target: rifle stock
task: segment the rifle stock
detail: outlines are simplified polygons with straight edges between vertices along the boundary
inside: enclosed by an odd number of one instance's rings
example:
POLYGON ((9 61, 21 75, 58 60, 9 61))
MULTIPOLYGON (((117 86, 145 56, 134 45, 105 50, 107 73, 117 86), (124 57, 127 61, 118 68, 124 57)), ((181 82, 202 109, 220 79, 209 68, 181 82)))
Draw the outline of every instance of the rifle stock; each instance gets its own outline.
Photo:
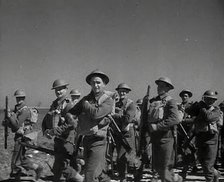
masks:
POLYGON ((8 127, 6 122, 9 117, 9 111, 8 100, 8 96, 6 96, 5 101, 5 110, 4 123, 5 121, 4 128, 4 148, 7 149, 7 145, 8 131, 8 127))

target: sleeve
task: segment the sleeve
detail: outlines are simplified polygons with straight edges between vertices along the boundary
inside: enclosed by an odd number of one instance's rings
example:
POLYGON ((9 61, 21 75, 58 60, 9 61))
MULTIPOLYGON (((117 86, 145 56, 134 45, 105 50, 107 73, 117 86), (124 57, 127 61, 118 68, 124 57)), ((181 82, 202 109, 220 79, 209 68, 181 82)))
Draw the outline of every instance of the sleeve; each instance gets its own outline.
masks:
POLYGON ((103 103, 97 106, 95 105, 90 104, 88 101, 84 101, 83 104, 83 110, 84 112, 89 114, 90 117, 94 120, 98 120, 102 119, 106 116, 112 112, 113 108, 113 99, 110 97, 108 97, 103 103))
POLYGON ((200 111, 200 115, 201 113, 204 117, 205 121, 207 121, 209 123, 215 123, 219 121, 221 116, 221 112, 220 111, 217 107, 212 110, 207 109, 209 110, 205 109, 207 108, 202 108, 200 111))
POLYGON ((175 125, 178 125, 176 124, 180 123, 178 115, 178 108, 176 103, 174 99, 167 101, 166 105, 164 109, 164 117, 157 125, 157 130, 168 130, 175 125))
POLYGON ((132 123, 134 120, 135 115, 137 107, 136 109, 136 107, 134 103, 132 102, 127 108, 124 114, 124 119, 125 123, 132 123))
POLYGON ((70 109, 67 111, 73 115, 77 116, 82 112, 83 108, 83 106, 82 106, 85 99, 85 97, 83 98, 74 106, 70 109))
POLYGON ((15 112, 9 119, 9 120, 11 124, 11 128, 13 132, 15 132, 21 127, 22 127, 25 122, 25 121, 29 120, 30 116, 30 111, 27 109, 22 109, 20 113, 19 114, 15 114, 15 112))

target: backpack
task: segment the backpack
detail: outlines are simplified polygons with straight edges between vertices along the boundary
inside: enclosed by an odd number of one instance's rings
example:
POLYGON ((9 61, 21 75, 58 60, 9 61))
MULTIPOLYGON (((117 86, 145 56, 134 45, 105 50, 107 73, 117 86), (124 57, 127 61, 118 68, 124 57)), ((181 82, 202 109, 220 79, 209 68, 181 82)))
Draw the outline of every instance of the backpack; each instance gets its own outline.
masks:
MULTIPOLYGON (((173 98, 170 96, 168 96, 166 97, 162 100, 155 101, 150 104, 148 112, 148 119, 149 123, 157 123, 163 119, 164 115, 164 109, 166 105, 167 102, 173 98)), ((178 117, 179 121, 182 121, 183 117, 183 115, 184 115, 182 111, 178 110, 178 117)))

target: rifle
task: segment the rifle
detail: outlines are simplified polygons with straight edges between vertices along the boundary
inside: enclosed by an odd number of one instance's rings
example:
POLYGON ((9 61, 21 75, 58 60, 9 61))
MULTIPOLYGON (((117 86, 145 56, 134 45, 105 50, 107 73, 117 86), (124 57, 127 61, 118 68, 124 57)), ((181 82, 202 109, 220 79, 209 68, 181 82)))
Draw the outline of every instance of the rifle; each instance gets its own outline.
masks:
POLYGON ((139 133, 139 144, 137 150, 137 155, 138 157, 142 155, 141 164, 137 170, 134 179, 135 182, 140 181, 141 177, 142 177, 144 164, 146 163, 145 156, 145 148, 148 142, 146 140, 146 134, 148 131, 147 123, 148 119, 149 100, 150 90, 150 85, 148 85, 146 94, 143 100, 142 108, 141 112, 142 111, 140 120, 139 133))
POLYGON ((121 143, 121 144, 129 154, 132 149, 126 139, 122 133, 120 129, 116 123, 111 115, 108 115, 108 117, 111 121, 111 122, 114 126, 116 130, 116 131, 118 134, 118 138, 121 143))
POLYGON ((146 125, 148 120, 148 116, 149 100, 148 100, 150 93, 150 85, 148 85, 146 94, 143 100, 142 109, 142 111, 139 130, 139 145, 137 154, 140 155, 141 151, 142 153, 142 148, 145 147, 147 142, 146 141, 145 135, 147 131, 147 127, 146 125))
POLYGON ((9 117, 9 109, 10 111, 8 104, 8 96, 6 96, 5 99, 5 108, 4 112, 5 110, 4 123, 4 148, 7 149, 7 145, 8 131, 7 120, 9 117))
POLYGON ((195 153, 197 149, 196 148, 194 144, 193 145, 192 140, 195 136, 195 134, 193 134, 190 136, 188 135, 184 128, 182 124, 180 123, 179 125, 183 132, 186 138, 182 145, 182 148, 185 149, 188 147, 193 153, 195 153))

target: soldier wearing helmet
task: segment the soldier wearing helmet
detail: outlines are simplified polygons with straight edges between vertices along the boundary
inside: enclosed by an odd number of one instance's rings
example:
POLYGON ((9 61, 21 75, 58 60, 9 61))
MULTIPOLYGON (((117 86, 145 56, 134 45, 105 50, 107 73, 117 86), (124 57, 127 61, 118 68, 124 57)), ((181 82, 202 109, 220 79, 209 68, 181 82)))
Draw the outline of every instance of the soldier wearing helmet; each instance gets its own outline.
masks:
POLYGON ((116 91, 117 91, 119 96, 119 100, 116 104, 115 111, 115 115, 114 113, 113 117, 130 146, 132 150, 131 154, 127 159, 127 153, 121 142, 117 140, 118 136, 116 136, 116 131, 114 135, 114 137, 116 144, 117 154, 118 152, 117 161, 117 168, 119 176, 121 181, 125 181, 126 179, 125 173, 128 169, 128 172, 133 172, 133 169, 135 169, 135 158, 136 152, 135 147, 135 131, 134 129, 135 123, 134 119, 136 111, 136 105, 132 100, 128 98, 128 95, 131 90, 131 88, 125 83, 121 83, 117 86, 116 91))
MULTIPOLYGON (((223 167, 224 169, 224 127, 222 126, 220 130, 221 144, 221 167, 223 167)), ((222 101, 219 105, 220 110, 223 112, 224 112, 224 101, 222 101)))
POLYGON ((71 99, 73 106, 79 101, 81 94, 79 91, 80 90, 74 89, 73 88, 70 92, 71 99))
POLYGON ((39 164, 35 163, 28 158, 25 154, 27 149, 19 143, 22 141, 23 142, 29 142, 32 140, 29 138, 27 138, 27 134, 31 133, 33 131, 32 127, 32 123, 30 122, 31 114, 31 113, 25 102, 26 94, 24 90, 20 89, 19 89, 15 91, 14 95, 16 99, 16 104, 13 112, 10 112, 7 124, 11 129, 13 133, 15 133, 14 141, 15 141, 12 158, 11 161, 11 170, 10 177, 15 178, 15 181, 20 181, 21 174, 22 175, 26 175, 25 171, 23 170, 31 170, 35 171, 36 175, 35 179, 38 180, 40 177, 43 170, 43 167, 39 164))
MULTIPOLYGON (((175 143, 174 136, 174 128, 180 122, 178 112, 177 104, 175 100, 169 95, 170 90, 175 89, 171 81, 168 77, 162 77, 155 81, 157 85, 157 90, 158 96, 157 96, 149 100, 150 104, 151 102, 148 112, 148 121, 149 133, 151 134, 152 150, 152 164, 154 168, 158 173, 162 181, 171 182, 175 181, 182 182, 182 177, 178 175, 174 178, 174 175, 172 169, 174 165, 174 141, 175 143)), ((147 97, 143 99, 148 99, 147 97)))
POLYGON ((83 136, 84 158, 85 162, 85 173, 84 171, 85 178, 84 182, 110 181, 110 178, 106 175, 105 171, 106 167, 106 157, 107 135, 107 131, 110 121, 107 116, 112 113, 114 103, 113 99, 109 95, 105 93, 105 87, 109 82, 109 78, 106 74, 101 71, 97 69, 91 72, 86 78, 86 82, 90 85, 91 89, 90 93, 82 98, 69 112, 70 113, 78 117, 78 133, 83 136))
MULTIPOLYGON (((193 94, 190 90, 186 89, 183 89, 179 94, 180 98, 181 96, 182 101, 179 105, 178 103, 178 109, 183 112, 183 117, 182 122, 179 126, 178 124, 178 146, 177 151, 178 155, 178 159, 182 159, 183 167, 181 174, 181 176, 185 179, 189 170, 189 169, 192 165, 192 172, 197 172, 197 158, 196 151, 189 148, 188 146, 184 147, 182 146, 186 143, 187 137, 189 137, 193 135, 193 132, 194 124, 193 124, 195 117, 193 117, 186 112, 187 109, 192 106, 193 102, 189 100, 193 95, 193 94), (187 134, 189 136, 186 136, 186 132, 187 134)), ((195 144, 195 142, 196 141, 192 140, 192 144, 195 144)))
POLYGON ((72 104, 67 94, 69 84, 63 79, 58 79, 54 81, 51 89, 55 91, 56 98, 51 105, 50 109, 43 119, 42 124, 42 130, 45 136, 50 139, 54 138, 54 142, 55 158, 53 166, 54 182, 58 182, 63 174, 67 181, 72 181, 70 182, 76 181, 80 182, 83 181, 83 177, 75 170, 76 166, 75 160, 71 162, 67 157, 69 155, 73 156, 74 149, 73 144, 75 140, 76 134, 75 130, 77 125, 77 121, 71 114, 67 115, 68 110, 72 108, 72 104))
POLYGON ((215 182, 219 181, 219 171, 214 168, 217 153, 218 143, 218 137, 219 129, 222 125, 223 121, 223 115, 219 108, 213 104, 217 101, 218 97, 218 93, 216 91, 210 90, 206 90, 208 91, 205 91, 200 102, 196 102, 188 109, 188 113, 192 115, 192 116, 196 116, 194 123, 195 125, 196 145, 198 149, 198 158, 200 163, 201 163, 204 174, 207 182, 215 182))

